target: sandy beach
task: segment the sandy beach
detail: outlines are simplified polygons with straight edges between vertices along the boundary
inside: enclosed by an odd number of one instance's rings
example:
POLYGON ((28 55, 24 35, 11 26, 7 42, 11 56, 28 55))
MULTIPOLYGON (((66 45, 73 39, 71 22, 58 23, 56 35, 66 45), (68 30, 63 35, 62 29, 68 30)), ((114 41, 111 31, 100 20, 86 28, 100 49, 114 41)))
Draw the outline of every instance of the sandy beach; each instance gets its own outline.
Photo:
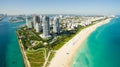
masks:
POLYGON ((77 52, 80 48, 80 47, 87 37, 98 27, 109 22, 111 19, 112 18, 109 18, 107 19, 97 23, 96 24, 91 26, 84 29, 75 36, 70 40, 62 47, 57 51, 56 52, 55 56, 53 58, 50 63, 49 67, 71 67, 71 65, 73 62, 75 56, 77 52))

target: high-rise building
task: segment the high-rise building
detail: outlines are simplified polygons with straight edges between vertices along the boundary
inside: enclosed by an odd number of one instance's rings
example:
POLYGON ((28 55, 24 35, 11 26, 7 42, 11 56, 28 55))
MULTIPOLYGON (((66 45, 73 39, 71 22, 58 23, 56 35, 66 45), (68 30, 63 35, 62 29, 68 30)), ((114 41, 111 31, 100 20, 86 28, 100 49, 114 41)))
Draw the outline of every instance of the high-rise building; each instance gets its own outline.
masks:
POLYGON ((43 18, 43 33, 42 37, 45 38, 51 37, 50 36, 50 30, 49 21, 49 17, 45 16, 43 18))
POLYGON ((30 17, 26 17, 26 24, 27 28, 33 28, 33 23, 30 17))
POLYGON ((40 22, 42 25, 43 16, 42 15, 38 16, 40 17, 40 22))
POLYGON ((35 28, 36 32, 40 32, 42 28, 40 23, 36 23, 35 28))
POLYGON ((36 32, 40 32, 42 29, 42 20, 41 22, 42 18, 41 20, 39 16, 34 16, 33 20, 34 24, 34 30, 35 28, 36 32))
POLYGON ((52 27, 53 23, 53 18, 50 18, 50 27, 52 27))
POLYGON ((53 32, 59 34, 60 33, 60 29, 59 18, 58 17, 54 17, 53 24, 53 32))

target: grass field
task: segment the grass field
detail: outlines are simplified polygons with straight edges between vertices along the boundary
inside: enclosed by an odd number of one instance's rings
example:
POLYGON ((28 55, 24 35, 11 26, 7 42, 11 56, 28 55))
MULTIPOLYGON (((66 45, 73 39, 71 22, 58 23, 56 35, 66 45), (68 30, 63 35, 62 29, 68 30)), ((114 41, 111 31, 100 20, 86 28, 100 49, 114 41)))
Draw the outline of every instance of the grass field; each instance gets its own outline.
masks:
POLYGON ((27 50, 26 53, 31 66, 32 67, 42 67, 42 66, 45 61, 45 59, 47 55, 48 54, 47 49, 43 48, 36 50, 27 50))

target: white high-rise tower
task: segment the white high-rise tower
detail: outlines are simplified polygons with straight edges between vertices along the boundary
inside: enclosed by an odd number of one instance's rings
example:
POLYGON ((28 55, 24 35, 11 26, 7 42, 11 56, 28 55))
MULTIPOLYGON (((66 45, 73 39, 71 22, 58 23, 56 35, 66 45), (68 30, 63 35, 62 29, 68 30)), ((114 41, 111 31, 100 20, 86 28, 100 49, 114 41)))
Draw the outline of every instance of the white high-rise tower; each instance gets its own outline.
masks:
POLYGON ((36 32, 40 32, 42 29, 42 20, 41 22, 42 18, 41 20, 39 16, 34 16, 34 20, 33 18, 34 24, 34 30, 35 28, 36 32))
POLYGON ((60 33, 60 29, 59 18, 58 17, 54 17, 53 24, 53 32, 59 34, 60 33))

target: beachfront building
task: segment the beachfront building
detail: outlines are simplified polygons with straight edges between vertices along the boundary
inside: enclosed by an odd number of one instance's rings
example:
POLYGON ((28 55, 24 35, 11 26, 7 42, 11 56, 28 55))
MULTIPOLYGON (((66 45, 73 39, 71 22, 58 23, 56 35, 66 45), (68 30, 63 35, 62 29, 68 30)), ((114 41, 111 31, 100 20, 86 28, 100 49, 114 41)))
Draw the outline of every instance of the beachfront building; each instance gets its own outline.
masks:
POLYGON ((43 34, 39 36, 43 37, 41 38, 46 38, 51 37, 50 34, 50 28, 49 21, 49 17, 45 16, 44 15, 42 22, 43 20, 43 34))
POLYGON ((50 27, 53 27, 53 19, 55 18, 52 17, 48 20, 50 21, 49 25, 50 23, 50 27))
POLYGON ((40 21, 42 27, 42 21, 43 17, 44 16, 40 15, 40 21))
POLYGON ((26 17, 26 24, 27 28, 33 28, 33 21, 29 18, 31 17, 26 17))
POLYGON ((41 22, 42 18, 41 20, 39 16, 34 16, 33 20, 34 28, 36 31, 36 32, 40 32, 42 29, 42 20, 41 22))
POLYGON ((92 24, 92 22, 90 21, 83 21, 79 24, 82 26, 86 26, 92 24))
POLYGON ((59 34, 60 33, 60 29, 59 18, 58 17, 54 17, 53 24, 53 32, 59 34))

